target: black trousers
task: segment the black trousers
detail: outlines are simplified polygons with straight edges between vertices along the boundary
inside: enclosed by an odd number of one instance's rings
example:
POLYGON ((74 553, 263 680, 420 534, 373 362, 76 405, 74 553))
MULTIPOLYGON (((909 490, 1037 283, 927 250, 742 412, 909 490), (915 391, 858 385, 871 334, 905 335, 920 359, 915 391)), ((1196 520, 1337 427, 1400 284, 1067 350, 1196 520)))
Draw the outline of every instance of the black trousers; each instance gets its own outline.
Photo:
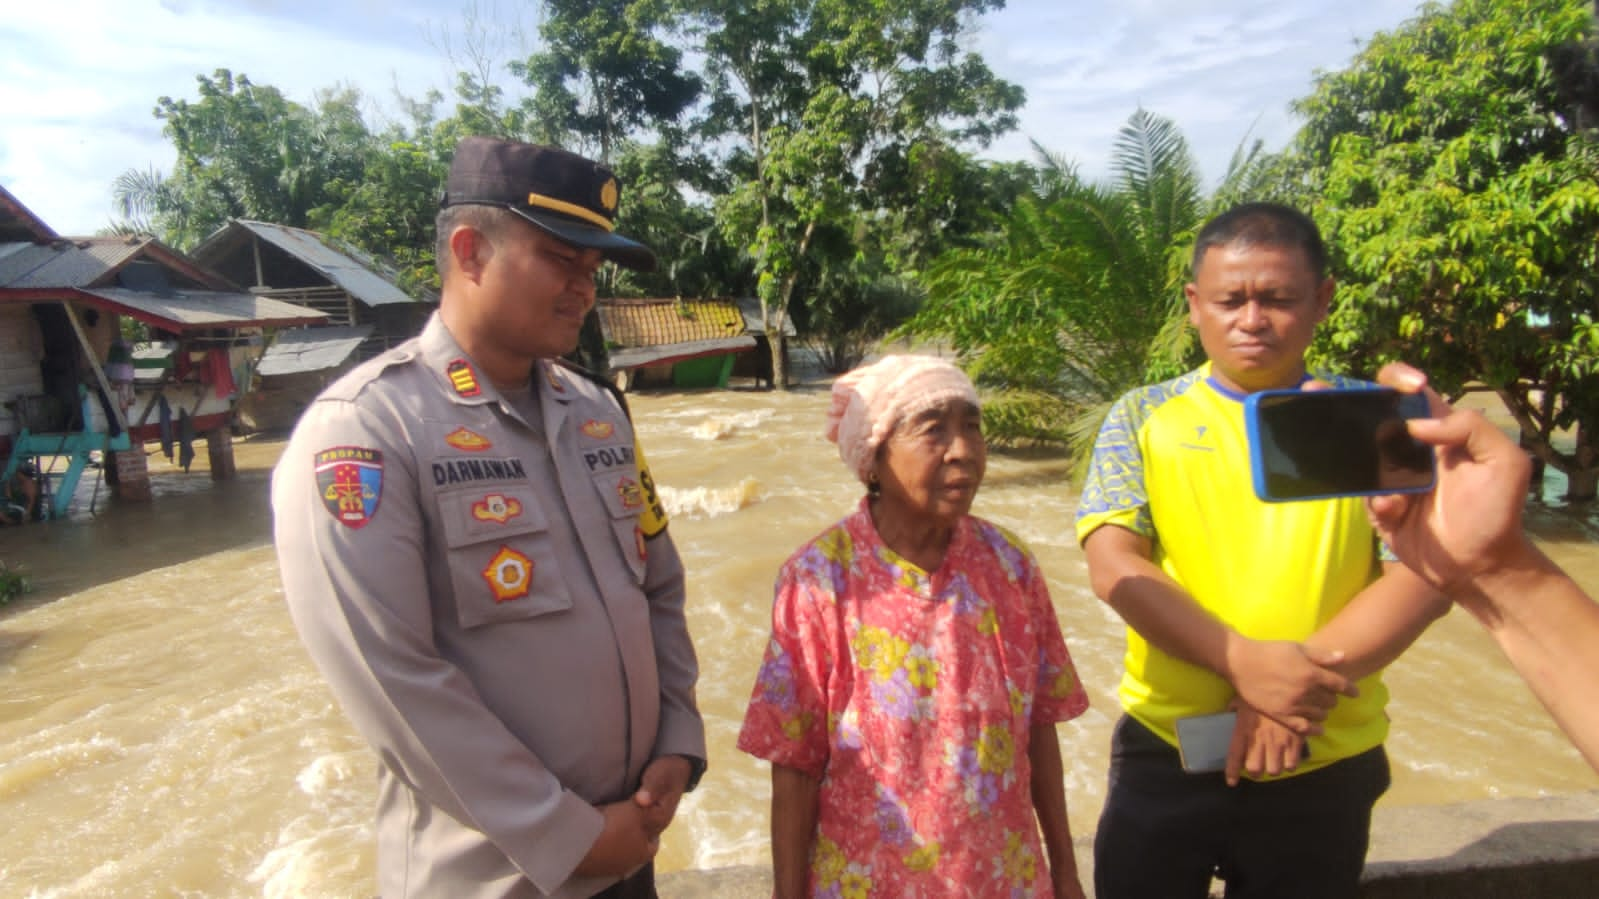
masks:
POLYGON ((1182 771, 1178 751, 1132 718, 1123 716, 1113 734, 1108 793, 1095 840, 1095 889, 1098 899, 1205 899, 1213 875, 1225 880, 1227 899, 1351 899, 1357 895, 1368 844, 1371 808, 1391 783, 1388 761, 1382 746, 1306 774, 1267 782, 1243 781, 1229 788, 1222 773, 1192 774, 1182 771))
POLYGON ((606 889, 595 895, 592 899, 657 899, 652 861, 631 876, 606 889))

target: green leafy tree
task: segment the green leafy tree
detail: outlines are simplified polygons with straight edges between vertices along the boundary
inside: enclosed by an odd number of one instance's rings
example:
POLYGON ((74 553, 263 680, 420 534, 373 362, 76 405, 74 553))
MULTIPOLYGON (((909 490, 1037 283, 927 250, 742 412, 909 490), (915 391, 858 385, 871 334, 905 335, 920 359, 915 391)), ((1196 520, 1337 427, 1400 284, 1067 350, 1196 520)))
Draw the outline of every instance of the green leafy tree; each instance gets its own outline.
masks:
POLYGON ((752 275, 737 249, 717 225, 713 209, 706 198, 725 189, 725 180, 708 160, 664 141, 647 144, 631 141, 623 143, 612 165, 625 188, 617 220, 617 230, 641 241, 656 251, 661 266, 655 273, 636 273, 613 266, 606 268, 601 291, 610 296, 726 297, 747 296, 753 291, 752 275))
POLYGON ((172 176, 163 178, 154 170, 125 172, 113 187, 119 209, 177 247, 188 248, 234 217, 251 218, 300 227, 312 226, 316 212, 330 204, 329 185, 360 177, 371 142, 358 110, 359 95, 352 90, 323 92, 316 108, 307 108, 285 98, 275 87, 254 85, 248 78, 220 68, 211 76, 198 76, 199 100, 160 98, 154 112, 178 153, 172 176))
POLYGON ((535 138, 589 154, 608 164, 624 140, 643 129, 670 128, 699 97, 702 86, 697 76, 682 69, 682 50, 663 39, 671 23, 671 10, 663 0, 545 0, 545 19, 539 29, 545 45, 537 52, 510 68, 536 91, 527 104, 535 138))
MULTIPOLYGON (((744 246, 753 264, 767 332, 778 333, 802 283, 814 283, 824 264, 837 274, 856 253, 822 256, 818 236, 832 223, 860 220, 891 225, 894 212, 915 204, 915 189, 907 178, 896 182, 903 192, 885 190, 892 180, 872 181, 930 146, 980 145, 1013 127, 1023 92, 995 76, 962 42, 978 14, 1002 6, 997 0, 885 0, 865 4, 840 0, 678 0, 701 43, 710 94, 705 130, 731 149, 726 159, 736 185, 716 203, 725 232, 744 246)), ((772 343, 778 384, 788 382, 779 340, 772 343)))
POLYGON ((803 342, 814 354, 824 370, 838 374, 859 364, 884 335, 908 319, 920 305, 922 294, 919 287, 896 274, 887 256, 874 246, 873 233, 862 221, 830 222, 817 238, 817 265, 802 285, 809 302, 795 310, 795 324, 803 342))
POLYGON ((1495 392, 1521 427, 1523 442, 1537 457, 1568 476, 1571 499, 1593 499, 1599 473, 1599 329, 1594 292, 1599 261, 1599 148, 1570 87, 1592 45, 1593 12, 1580 0, 1459 0, 1449 7, 1430 4, 1400 29, 1375 37, 1346 70, 1319 76, 1314 94, 1297 105, 1306 122, 1298 143, 1302 172, 1332 245, 1341 284, 1320 352, 1365 372, 1387 359, 1402 358, 1424 366, 1440 389, 1454 393, 1475 380, 1495 392), (1574 428, 1575 442, 1564 446, 1560 432, 1574 428))
POLYGON ((387 144, 374 150, 359 180, 340 181, 329 187, 337 200, 327 212, 325 231, 331 236, 349 241, 369 254, 394 261, 402 286, 412 289, 432 288, 438 284, 433 243, 439 191, 448 169, 446 151, 426 132, 411 135, 397 129, 390 133, 387 144))

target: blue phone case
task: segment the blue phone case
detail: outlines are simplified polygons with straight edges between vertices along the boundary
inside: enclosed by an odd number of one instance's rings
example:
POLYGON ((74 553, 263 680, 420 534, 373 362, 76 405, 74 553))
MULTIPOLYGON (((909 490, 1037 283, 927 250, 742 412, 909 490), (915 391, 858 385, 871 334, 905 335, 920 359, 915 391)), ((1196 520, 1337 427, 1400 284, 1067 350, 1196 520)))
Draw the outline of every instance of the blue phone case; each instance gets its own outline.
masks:
POLYGON ((1398 493, 1424 493, 1432 490, 1435 483, 1435 474, 1428 477, 1424 483, 1409 486, 1387 487, 1376 489, 1322 492, 1287 497, 1274 495, 1269 487, 1267 466, 1263 455, 1264 441, 1260 421, 1260 406, 1268 397, 1319 394, 1324 397, 1335 397, 1343 394, 1384 392, 1399 395, 1398 413, 1404 419, 1431 417, 1426 397, 1421 394, 1400 394, 1387 388, 1368 388, 1348 388, 1307 391, 1292 389, 1259 391, 1245 397, 1244 410, 1253 486, 1256 496, 1267 503, 1291 502, 1334 498, 1374 496, 1398 493))

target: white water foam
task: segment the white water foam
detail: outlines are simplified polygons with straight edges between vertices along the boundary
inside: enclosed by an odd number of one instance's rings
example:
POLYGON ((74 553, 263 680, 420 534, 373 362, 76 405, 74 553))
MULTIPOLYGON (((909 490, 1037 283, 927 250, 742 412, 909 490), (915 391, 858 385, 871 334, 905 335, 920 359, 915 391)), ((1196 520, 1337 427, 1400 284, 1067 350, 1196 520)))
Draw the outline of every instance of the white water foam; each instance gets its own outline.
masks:
POLYGON ((715 441, 725 439, 741 431, 750 431, 759 429, 761 425, 773 416, 773 409, 747 411, 733 414, 722 414, 709 416, 689 430, 691 434, 696 439, 707 441, 715 441))
POLYGON ((659 491, 669 516, 694 519, 720 517, 751 505, 760 499, 760 481, 753 477, 746 477, 734 484, 716 487, 675 488, 663 485, 659 491))

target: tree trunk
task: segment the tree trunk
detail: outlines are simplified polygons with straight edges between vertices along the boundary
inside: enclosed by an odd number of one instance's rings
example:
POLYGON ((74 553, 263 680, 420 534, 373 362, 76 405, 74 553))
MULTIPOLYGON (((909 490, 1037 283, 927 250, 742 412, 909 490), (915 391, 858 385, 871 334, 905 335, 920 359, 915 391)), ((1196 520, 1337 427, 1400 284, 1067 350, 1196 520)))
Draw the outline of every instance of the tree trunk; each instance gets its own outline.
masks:
POLYGON ((1531 472, 1529 482, 1529 494, 1540 497, 1545 477, 1546 465, 1545 461, 1536 455, 1535 444, 1536 438, 1528 435, 1525 429, 1522 429, 1519 441, 1520 447, 1528 453, 1531 464, 1531 472))
POLYGON ((773 387, 778 390, 787 390, 790 385, 790 377, 787 347, 787 339, 780 327, 776 332, 768 331, 768 341, 772 359, 773 387))
MULTIPOLYGON (((794 289, 797 283, 799 261, 804 259, 815 232, 816 221, 812 220, 807 223, 796 253, 793 268, 785 277, 781 287, 778 308, 778 326, 772 343, 774 355, 774 383, 777 388, 785 391, 790 388, 787 343, 784 327, 789 320, 789 312, 794 289)), ((774 332, 769 329, 767 333, 770 339, 774 332)))
POLYGON ((1568 480, 1569 489, 1566 497, 1567 501, 1593 501, 1599 493, 1599 469, 1590 468, 1581 471, 1572 473, 1568 480))
POLYGON ((1595 445, 1595 436, 1591 428, 1584 423, 1579 423, 1576 432, 1576 444, 1573 456, 1575 463, 1568 472, 1568 491, 1566 497, 1568 501, 1592 501, 1599 497, 1599 445, 1595 445))

